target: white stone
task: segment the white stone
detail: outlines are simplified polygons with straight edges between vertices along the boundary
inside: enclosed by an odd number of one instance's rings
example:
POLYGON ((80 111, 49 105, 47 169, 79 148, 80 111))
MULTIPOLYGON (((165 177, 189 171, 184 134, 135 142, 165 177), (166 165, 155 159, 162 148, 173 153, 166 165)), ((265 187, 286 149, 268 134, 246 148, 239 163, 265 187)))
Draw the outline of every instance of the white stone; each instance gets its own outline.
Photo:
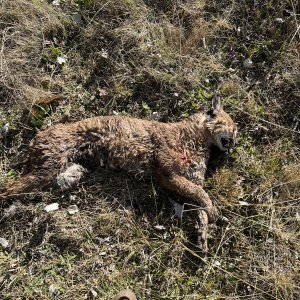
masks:
POLYGON ((92 290, 91 288, 90 293, 93 298, 96 298, 98 294, 97 293, 93 288, 92 290))
POLYGON ((252 58, 248 58, 244 60, 243 65, 245 68, 251 68, 253 65, 253 61, 250 59, 252 58))
POLYGON ((221 262, 217 260, 215 260, 213 264, 215 264, 213 265, 218 267, 221 266, 221 262))
POLYGON ((166 229, 165 226, 161 225, 155 225, 154 228, 158 230, 165 230, 166 229))
POLYGON ((50 204, 44 207, 44 211, 49 212, 55 211, 59 209, 59 204, 57 203, 53 203, 51 204, 50 204))
POLYGON ((106 59, 107 59, 109 55, 108 56, 108 52, 104 49, 102 49, 101 56, 106 59))
POLYGON ((79 210, 77 206, 78 205, 70 205, 67 209, 67 210, 70 215, 72 215, 78 212, 79 210))
POLYGON ((5 249, 9 247, 9 243, 8 240, 7 240, 4 238, 0 237, 0 245, 5 249))
POLYGON ((58 64, 62 64, 66 63, 66 58, 64 57, 59 56, 58 58, 57 56, 57 62, 58 64))
POLYGON ((284 23, 284 20, 281 18, 277 18, 274 20, 278 23, 284 23))

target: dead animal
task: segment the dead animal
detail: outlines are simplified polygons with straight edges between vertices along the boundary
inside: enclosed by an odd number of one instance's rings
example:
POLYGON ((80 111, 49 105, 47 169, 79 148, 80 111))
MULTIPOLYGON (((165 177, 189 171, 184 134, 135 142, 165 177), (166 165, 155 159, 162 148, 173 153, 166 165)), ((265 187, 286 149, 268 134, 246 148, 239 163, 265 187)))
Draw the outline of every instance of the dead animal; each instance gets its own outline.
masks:
POLYGON ((80 181, 85 172, 84 167, 79 163, 87 159, 92 159, 95 165, 116 169, 123 169, 139 176, 154 176, 163 187, 176 192, 187 199, 188 203, 197 207, 198 239, 202 249, 206 249, 206 235, 208 222, 213 222, 216 217, 216 210, 209 196, 203 189, 203 182, 212 145, 216 145, 225 152, 235 145, 237 130, 236 125, 227 113, 221 107, 220 98, 217 94, 213 99, 211 111, 204 113, 197 113, 182 121, 174 123, 165 123, 138 119, 121 116, 102 116, 85 119, 74 123, 56 125, 38 133, 31 144, 26 172, 0 195, 0 199, 4 200, 14 198, 50 187, 57 187, 63 190, 69 189, 80 181))

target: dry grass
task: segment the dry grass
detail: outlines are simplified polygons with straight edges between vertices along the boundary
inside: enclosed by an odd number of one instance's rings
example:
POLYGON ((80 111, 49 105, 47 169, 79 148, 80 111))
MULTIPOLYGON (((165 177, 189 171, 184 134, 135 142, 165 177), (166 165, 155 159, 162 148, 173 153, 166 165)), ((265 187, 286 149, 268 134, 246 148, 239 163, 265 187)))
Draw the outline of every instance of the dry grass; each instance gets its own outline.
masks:
POLYGON ((0 293, 3 299, 84 299, 93 297, 91 291, 97 292, 97 299, 110 299, 122 288, 132 288, 143 299, 300 299, 300 231, 299 200, 300 190, 300 115, 299 98, 300 92, 299 3, 293 0, 275 1, 169 1, 123 0, 117 1, 61 0, 58 7, 50 1, 1 0, 0 5, 0 119, 1 137, 0 185, 10 183, 21 172, 28 144, 38 127, 43 128, 54 123, 71 121, 112 112, 162 120, 177 120, 200 109, 207 109, 212 93, 219 86, 227 109, 239 124, 239 140, 235 151, 225 158, 216 151, 211 161, 206 187, 224 218, 210 229, 209 253, 204 256, 194 244, 195 238, 188 216, 184 213, 183 224, 176 218, 170 202, 178 197, 158 187, 154 179, 139 183, 125 174, 98 170, 90 174, 71 194, 60 198, 50 192, 14 204, 10 211, 1 211, 0 237, 8 239, 9 247, 0 251, 0 293), (51 94, 63 94, 64 99, 54 104, 33 105, 51 94), (61 209, 48 215, 43 210, 43 205, 58 201, 61 209), (71 216, 65 210, 71 204, 78 204, 79 213, 71 216), (251 57, 253 65, 247 69, 242 62, 251 57), (67 59, 63 65, 57 62, 58 56, 67 59), (154 225, 164 225, 165 230, 159 231, 154 225), (2 126, 8 123, 10 128, 7 134, 2 126))

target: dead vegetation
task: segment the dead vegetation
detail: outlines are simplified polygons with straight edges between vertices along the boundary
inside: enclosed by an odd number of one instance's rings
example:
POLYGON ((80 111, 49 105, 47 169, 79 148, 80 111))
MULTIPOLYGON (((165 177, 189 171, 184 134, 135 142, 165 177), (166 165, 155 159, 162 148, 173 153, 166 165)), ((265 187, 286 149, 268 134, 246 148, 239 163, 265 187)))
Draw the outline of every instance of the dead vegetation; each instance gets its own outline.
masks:
POLYGON ((201 109, 206 109, 215 89, 220 88, 227 109, 239 124, 239 140, 235 151, 225 158, 216 152, 211 162, 206 188, 224 217, 210 230, 209 253, 205 256, 192 244, 195 239, 186 212, 182 223, 175 215, 170 201, 178 196, 156 187, 155 179, 139 183, 125 174, 98 170, 90 174, 72 194, 59 198, 50 192, 27 199, 1 212, 0 237, 6 239, 10 245, 0 248, 0 290, 3 299, 80 299, 88 298, 110 299, 121 289, 132 288, 140 299, 300 299, 299 253, 300 138, 299 3, 293 0, 275 1, 151 1, 141 0, 99 1, 83 0, 47 1, 1 0, 0 5, 0 133, 1 143, 0 180, 1 186, 12 180, 21 172, 28 143, 37 130, 59 122, 67 122, 91 116, 116 113, 163 120, 173 120, 201 109), (60 210, 47 214, 43 210, 44 204, 58 201, 60 210), (56 94, 63 95, 63 99, 54 105, 39 101, 56 94), (69 215, 66 208, 71 204, 78 204, 79 214, 69 215))

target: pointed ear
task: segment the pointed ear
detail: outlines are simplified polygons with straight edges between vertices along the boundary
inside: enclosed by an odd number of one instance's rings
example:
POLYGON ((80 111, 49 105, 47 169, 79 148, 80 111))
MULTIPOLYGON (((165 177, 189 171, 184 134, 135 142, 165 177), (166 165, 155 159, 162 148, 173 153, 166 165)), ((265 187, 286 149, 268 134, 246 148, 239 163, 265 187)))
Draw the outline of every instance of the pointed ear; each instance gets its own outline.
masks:
POLYGON ((221 99, 220 101, 220 96, 219 92, 216 92, 212 100, 212 109, 216 111, 218 111, 222 110, 221 99))

